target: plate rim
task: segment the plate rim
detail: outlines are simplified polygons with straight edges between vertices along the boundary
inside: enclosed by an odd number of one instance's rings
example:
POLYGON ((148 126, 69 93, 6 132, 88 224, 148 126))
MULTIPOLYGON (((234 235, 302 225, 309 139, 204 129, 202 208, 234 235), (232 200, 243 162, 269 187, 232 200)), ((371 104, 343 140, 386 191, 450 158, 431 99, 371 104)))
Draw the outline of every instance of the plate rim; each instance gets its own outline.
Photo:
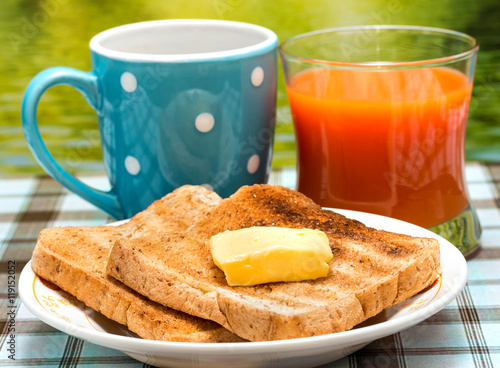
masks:
MULTIPOLYGON (((438 312, 454 300, 467 283, 467 267, 466 260, 458 249, 447 240, 429 230, 407 222, 379 215, 364 212, 332 208, 324 208, 336 212, 350 218, 365 217, 384 222, 395 223, 399 227, 393 230, 397 233, 400 226, 413 228, 418 233, 424 232, 428 235, 418 235, 437 239, 440 245, 441 263, 445 256, 456 258, 455 266, 458 270, 458 278, 438 301, 432 302, 409 314, 390 320, 359 328, 341 332, 316 336, 284 340, 235 343, 217 343, 177 342, 150 340, 128 336, 124 336, 96 330, 92 330, 69 323, 51 314, 36 306, 32 299, 36 299, 33 293, 29 293, 30 287, 26 288, 26 284, 31 285, 36 275, 31 268, 31 260, 26 264, 21 273, 19 283, 19 295, 23 303, 30 312, 45 323, 65 333, 102 346, 119 350, 123 352, 130 352, 143 354, 153 352, 158 353, 162 356, 173 349, 179 353, 195 351, 199 354, 207 355, 234 354, 243 354, 293 351, 299 349, 325 347, 332 350, 369 342, 398 332, 415 325, 438 312)), ((116 225, 128 220, 121 220, 107 225, 116 225)))

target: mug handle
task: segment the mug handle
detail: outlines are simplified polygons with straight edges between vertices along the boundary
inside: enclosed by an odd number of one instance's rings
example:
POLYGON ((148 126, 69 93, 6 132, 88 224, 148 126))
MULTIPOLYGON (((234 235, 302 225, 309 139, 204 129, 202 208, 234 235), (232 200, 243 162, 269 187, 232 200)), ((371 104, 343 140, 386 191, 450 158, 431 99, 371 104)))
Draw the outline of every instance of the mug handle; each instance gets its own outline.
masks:
POLYGON ((62 185, 71 191, 99 208, 116 219, 124 219, 124 213, 113 187, 107 192, 93 188, 85 184, 70 174, 61 166, 56 161, 50 153, 42 140, 38 127, 36 114, 39 101, 42 95, 50 88, 57 85, 68 85, 78 90, 85 98, 91 107, 97 111, 99 107, 97 77, 91 72, 84 72, 70 67, 54 67, 45 70, 36 75, 29 84, 25 92, 22 104, 21 115, 24 134, 30 149, 39 163, 50 175, 62 185))

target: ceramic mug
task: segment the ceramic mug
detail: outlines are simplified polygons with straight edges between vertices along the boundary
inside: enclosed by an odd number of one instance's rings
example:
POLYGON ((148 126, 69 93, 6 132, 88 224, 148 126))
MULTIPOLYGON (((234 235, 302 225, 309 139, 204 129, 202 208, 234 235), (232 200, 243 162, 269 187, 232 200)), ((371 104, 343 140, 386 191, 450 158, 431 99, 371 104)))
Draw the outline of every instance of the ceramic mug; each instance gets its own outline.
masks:
POLYGON ((55 67, 42 71, 30 82, 25 93, 22 109, 22 120, 25 137, 34 155, 45 170, 65 187, 117 219, 127 218, 144 209, 155 200, 183 184, 203 185, 216 191, 223 197, 229 196, 241 186, 266 182, 269 174, 275 123, 277 50, 277 36, 271 31, 260 26, 238 22, 217 20, 160 20, 126 25, 107 30, 93 37, 90 42, 92 72, 86 72, 66 67, 55 67), (52 157, 42 140, 37 126, 36 111, 41 96, 48 88, 62 84, 72 86, 81 92, 99 116, 99 130, 104 161, 112 190, 105 192, 89 187, 71 175, 52 157))

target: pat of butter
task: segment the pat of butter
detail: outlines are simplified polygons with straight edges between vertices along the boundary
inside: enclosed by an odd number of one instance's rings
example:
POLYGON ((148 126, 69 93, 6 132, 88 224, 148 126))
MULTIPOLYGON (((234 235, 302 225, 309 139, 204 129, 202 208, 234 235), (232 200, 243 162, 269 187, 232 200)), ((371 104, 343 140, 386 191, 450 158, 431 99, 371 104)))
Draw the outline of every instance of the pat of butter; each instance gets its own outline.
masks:
POLYGON ((263 283, 285 281, 299 281, 326 277, 329 269, 328 263, 333 257, 326 234, 322 231, 309 229, 296 229, 273 227, 252 227, 238 230, 222 232, 210 238, 210 247, 214 263, 225 273, 228 284, 232 286, 249 286, 263 283))

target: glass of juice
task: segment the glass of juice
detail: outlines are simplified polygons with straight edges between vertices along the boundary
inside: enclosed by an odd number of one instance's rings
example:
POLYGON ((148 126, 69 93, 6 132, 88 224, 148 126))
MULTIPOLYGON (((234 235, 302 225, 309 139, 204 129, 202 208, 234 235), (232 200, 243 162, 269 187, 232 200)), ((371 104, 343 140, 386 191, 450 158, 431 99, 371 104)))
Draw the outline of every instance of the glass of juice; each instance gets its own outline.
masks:
POLYGON ((475 211, 469 200, 464 175, 464 143, 466 123, 478 46, 474 38, 455 31, 425 27, 407 26, 359 26, 330 29, 299 35, 282 43, 280 50, 297 144, 298 190, 325 207, 349 209, 379 214, 407 221, 431 229, 452 242, 467 256, 477 247, 481 231, 475 211))

